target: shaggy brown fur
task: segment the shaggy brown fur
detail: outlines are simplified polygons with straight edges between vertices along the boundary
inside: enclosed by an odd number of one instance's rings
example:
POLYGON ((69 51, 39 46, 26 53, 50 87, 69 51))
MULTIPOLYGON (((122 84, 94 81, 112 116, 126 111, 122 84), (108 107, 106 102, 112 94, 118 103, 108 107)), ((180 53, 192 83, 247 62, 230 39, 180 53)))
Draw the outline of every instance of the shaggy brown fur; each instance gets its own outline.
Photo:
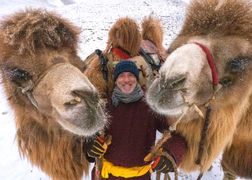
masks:
POLYGON ((206 1, 199 1, 195 0, 190 3, 184 24, 182 29, 181 34, 191 36, 200 35, 202 36, 211 34, 212 36, 216 35, 217 36, 227 36, 231 35, 234 36, 247 37, 251 40, 251 22, 250 24, 251 17, 250 15, 251 11, 249 2, 243 2, 245 1, 237 2, 236 0, 206 1), (225 6, 222 5, 225 4, 225 6))
POLYGON ((252 146, 252 123, 251 119, 252 109, 252 98, 250 95, 249 103, 250 105, 247 111, 243 116, 241 120, 236 129, 231 146, 225 149, 222 160, 222 165, 225 169, 238 175, 239 176, 248 178, 252 178, 252 152, 251 154, 252 146))
MULTIPOLYGON (((53 50, 56 50, 64 48, 71 50, 71 53, 75 53, 77 46, 77 42, 80 30, 69 22, 53 14, 49 18, 46 12, 41 19, 42 9, 36 12, 31 10, 31 13, 25 13, 21 12, 17 13, 12 16, 6 21, 1 24, 1 29, 4 31, 1 37, 5 44, 16 48, 14 52, 18 52, 21 55, 30 56, 28 57, 37 55, 38 51, 42 51, 49 48, 53 50), (31 26, 32 24, 35 28, 27 28, 27 26, 31 26), (50 29, 46 28, 50 26, 50 29)), ((83 68, 83 63, 78 59, 73 59, 71 63, 76 64, 76 67, 83 68)), ((3 52, 7 55, 11 55, 11 48, 5 48, 3 52)))
POLYGON ((79 32, 79 29, 57 15, 41 10, 28 10, 14 14, 1 23, 0 34, 0 62, 4 88, 6 93, 9 98, 9 102, 15 114, 17 133, 17 138, 19 150, 22 155, 30 160, 31 162, 39 167, 53 179, 63 180, 79 180, 83 175, 83 171, 88 172, 88 163, 83 153, 83 139, 63 129, 55 120, 40 113, 30 102, 17 86, 11 81, 13 77, 10 77, 6 70, 16 68, 22 69, 29 73, 35 82, 41 74, 49 67, 54 64, 62 62, 68 62, 76 66, 80 69, 84 69, 80 59, 76 54, 76 49, 79 32))
MULTIPOLYGON (((204 122, 202 118, 199 118, 198 114, 191 112, 182 119, 177 126, 177 131, 185 137, 188 143, 188 150, 182 163, 181 168, 186 171, 192 171, 197 170, 206 171, 210 166, 215 158, 224 150, 222 165, 223 164, 238 175, 243 177, 252 178, 252 163, 251 148, 252 144, 251 117, 251 109, 252 79, 250 78, 252 74, 252 30, 252 6, 251 2, 243 0, 193 0, 189 6, 184 24, 182 30, 169 49, 169 54, 179 47, 196 40, 208 46, 214 57, 217 68, 220 81, 223 85, 222 89, 217 92, 215 99, 211 101, 212 111, 210 117, 210 123, 205 144, 201 163, 201 167, 195 164, 195 160, 197 159, 202 126, 204 122), (245 62, 244 67, 240 67, 239 73, 232 64, 232 63, 245 62)), ((213 80, 206 79, 208 65, 202 71, 195 87, 198 91, 194 100, 196 102, 202 102, 197 104, 205 114, 205 107, 201 105, 205 103, 213 96, 213 91, 211 81, 213 80)), ((157 89, 153 88, 152 93, 157 89)))
POLYGON ((111 28, 109 32, 109 35, 108 44, 111 44, 112 47, 120 47, 122 48, 129 53, 129 55, 133 57, 138 55, 140 45, 141 41, 141 36, 138 25, 137 24, 133 19, 129 18, 120 18, 111 28))
POLYGON ((102 98, 106 98, 110 96, 111 95, 114 84, 112 76, 113 66, 113 61, 117 61, 119 60, 118 58, 115 60, 112 59, 112 60, 109 59, 107 67, 108 69, 108 81, 105 80, 101 71, 101 68, 99 56, 94 53, 93 53, 84 60, 85 63, 87 68, 84 72, 84 74, 88 77, 91 82, 97 89, 101 97, 102 98))
POLYGON ((142 39, 144 40, 148 40, 155 44, 159 52, 157 53, 163 58, 161 59, 165 59, 167 57, 165 49, 163 46, 163 39, 164 34, 162 25, 160 20, 151 16, 147 16, 149 17, 144 18, 141 24, 142 28, 142 39))

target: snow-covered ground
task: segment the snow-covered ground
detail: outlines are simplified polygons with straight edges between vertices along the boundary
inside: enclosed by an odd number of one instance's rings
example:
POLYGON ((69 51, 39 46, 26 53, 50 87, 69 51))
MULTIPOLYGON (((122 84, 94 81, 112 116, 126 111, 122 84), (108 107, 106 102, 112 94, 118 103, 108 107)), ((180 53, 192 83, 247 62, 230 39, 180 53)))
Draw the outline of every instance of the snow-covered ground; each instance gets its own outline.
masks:
MULTIPOLYGON (((0 6, 0 19, 18 10, 28 7, 45 8, 59 13, 64 17, 69 19, 75 24, 81 27, 82 32, 81 33, 79 47, 79 54, 83 59, 98 48, 105 49, 108 31, 111 26, 118 18, 127 16, 135 19, 139 22, 146 16, 152 14, 161 19, 165 29, 165 35, 164 46, 168 47, 169 44, 178 32, 183 20, 186 5, 190 0, 137 0, 139 1, 133 0, 105 0, 107 1, 95 0, 90 1, 86 0, 4 0, 0 6)), ((2 89, 1 79, 0 82, 0 180, 47 180, 50 178, 34 166, 32 166, 26 159, 22 159, 19 155, 15 139, 15 129, 14 116, 12 111, 7 104, 7 98, 2 89)), ((224 176, 219 163, 219 159, 217 159, 211 171, 205 174, 202 179, 205 180, 219 180, 224 176)), ((198 173, 185 174, 181 172, 180 175, 180 179, 196 179, 198 173)), ((90 179, 89 177, 85 177, 82 179, 90 179)))

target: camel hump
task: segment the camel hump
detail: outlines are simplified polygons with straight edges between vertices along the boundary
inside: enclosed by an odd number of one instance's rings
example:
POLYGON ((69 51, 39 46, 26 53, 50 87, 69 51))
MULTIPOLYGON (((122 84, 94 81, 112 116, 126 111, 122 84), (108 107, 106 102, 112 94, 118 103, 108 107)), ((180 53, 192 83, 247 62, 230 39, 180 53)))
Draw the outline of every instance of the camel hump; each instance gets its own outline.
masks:
POLYGON ((247 0, 204 0, 206 1, 198 0, 193 0, 188 6, 186 16, 180 35, 191 36, 206 35, 211 34, 215 36, 215 37, 236 35, 242 37, 246 36, 246 37, 252 38, 252 30, 251 32, 252 24, 252 12, 251 10, 252 6, 252 2, 247 0))
POLYGON ((159 19, 152 16, 149 16, 144 18, 141 24, 142 30, 142 39, 151 41, 158 49, 162 49, 163 37, 164 31, 163 33, 163 28, 159 19))
POLYGON ((141 33, 139 29, 138 25, 135 20, 128 17, 123 17, 125 18, 121 18, 118 20, 116 22, 111 28, 109 32, 109 38, 108 43, 112 45, 114 47, 119 47, 127 51, 129 54, 132 57, 137 55, 139 51, 141 40, 141 33))
POLYGON ((52 49, 58 49, 64 47, 72 48, 76 48, 78 38, 80 31, 79 29, 68 21, 62 18, 58 15, 52 12, 47 11, 42 9, 26 9, 28 10, 18 12, 6 18, 1 22, 0 27, 0 32, 5 44, 11 47, 15 47, 20 54, 28 53, 33 54, 39 49, 51 48, 52 49))
POLYGON ((157 48, 151 41, 147 40, 142 40, 141 44, 141 48, 147 53, 152 54, 157 54, 158 53, 158 49, 157 48))

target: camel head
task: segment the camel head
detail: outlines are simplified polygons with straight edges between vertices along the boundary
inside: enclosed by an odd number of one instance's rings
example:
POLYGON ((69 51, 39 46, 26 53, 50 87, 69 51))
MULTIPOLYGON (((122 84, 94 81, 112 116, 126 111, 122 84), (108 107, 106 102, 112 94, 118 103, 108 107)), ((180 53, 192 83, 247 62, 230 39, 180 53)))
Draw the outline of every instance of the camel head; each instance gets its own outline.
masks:
POLYGON ((251 3, 246 1, 234 0, 225 1, 213 0, 193 0, 189 6, 183 28, 168 50, 169 55, 159 71, 159 77, 154 80, 147 93, 147 102, 157 112, 173 117, 177 118, 184 114, 190 119, 198 117, 193 105, 195 105, 201 109, 209 102, 216 108, 230 107, 234 104, 238 104, 246 99, 251 92, 250 81, 252 62, 252 18, 251 3))
POLYGON ((106 122, 106 115, 103 110, 103 106, 96 89, 90 82, 86 76, 81 72, 84 68, 82 63, 76 52, 79 32, 79 29, 66 20, 61 18, 57 15, 43 10, 25 10, 27 11, 17 13, 7 18, 1 23, 0 32, 0 58, 1 72, 6 93, 15 112, 23 111, 32 115, 32 119, 39 119, 39 123, 48 123, 48 126, 54 128, 62 128, 74 134, 85 136, 91 136, 103 128, 106 122))

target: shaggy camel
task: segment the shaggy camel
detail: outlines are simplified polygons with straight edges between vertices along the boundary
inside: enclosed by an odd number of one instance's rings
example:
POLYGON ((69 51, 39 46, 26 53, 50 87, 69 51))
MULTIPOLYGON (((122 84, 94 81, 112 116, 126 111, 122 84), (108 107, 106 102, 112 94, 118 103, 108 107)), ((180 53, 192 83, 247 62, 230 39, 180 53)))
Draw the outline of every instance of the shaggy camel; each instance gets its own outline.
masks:
POLYGON ((118 61, 122 59, 130 59, 134 61, 137 65, 140 71, 140 83, 143 88, 147 88, 149 82, 153 79, 154 73, 153 66, 157 66, 162 63, 160 62, 166 57, 166 53, 162 45, 163 35, 163 31, 160 20, 157 19, 151 16, 145 18, 142 22, 142 33, 141 33, 137 24, 133 19, 127 17, 121 18, 114 23, 109 32, 109 36, 106 49, 102 53, 100 58, 98 54, 94 53, 87 57, 85 61, 87 68, 84 73, 89 79, 93 85, 97 88, 102 98, 106 98, 110 96, 114 87, 112 75, 113 68, 118 61), (141 52, 138 51, 142 48, 146 54, 150 56, 153 61, 151 63, 142 56, 141 52), (104 63, 104 65, 100 64, 104 63))
POLYGON ((0 33, 0 55, 1 75, 3 79, 3 85, 11 106, 15 114, 17 133, 16 133, 19 151, 21 155, 29 159, 31 163, 39 167, 53 179, 68 180, 79 180, 88 170, 88 163, 84 155, 83 142, 86 136, 91 136, 103 128, 106 123, 106 115, 103 109, 103 105, 98 96, 98 92, 81 71, 84 69, 83 63, 76 53, 79 29, 66 20, 54 14, 41 10, 26 10, 28 11, 16 13, 1 22, 0 33))
MULTIPOLYGON (((76 50, 79 30, 69 22, 52 13, 41 10, 28 10, 25 12, 18 12, 1 22, 0 37, 0 54, 1 74, 3 78, 4 89, 9 98, 9 102, 14 111, 16 116, 17 138, 19 149, 22 155, 28 158, 31 162, 39 167, 53 179, 80 179, 88 169, 88 164, 84 155, 83 142, 86 136, 90 136, 103 128, 106 122, 106 113, 102 110, 103 104, 98 93, 104 98, 113 87, 111 79, 112 70, 111 61, 106 64, 108 69, 108 81, 104 80, 103 74, 100 70, 100 58, 96 55, 91 55, 86 61, 86 67, 76 54, 76 50), (83 71, 84 75, 78 71, 83 71)), ((148 73, 151 77, 151 68, 139 54, 141 39, 144 38, 143 48, 147 55, 151 56, 157 64, 160 57, 165 54, 162 45, 163 34, 161 25, 159 20, 150 17, 143 20, 143 33, 142 38, 137 24, 131 19, 127 18, 123 18, 114 24, 109 33, 109 44, 104 54, 104 56, 110 60, 117 61, 122 58, 132 57, 142 71, 141 81, 143 86, 146 85, 146 80, 148 73)))
POLYGON ((219 154, 224 151, 222 164, 226 170, 236 175, 249 178, 252 178, 252 125, 251 117, 252 107, 252 62, 252 6, 251 2, 244 0, 193 0, 188 8, 185 21, 181 31, 168 50, 169 55, 159 71, 159 77, 151 85, 147 93, 147 103, 157 112, 175 118, 172 122, 176 124, 176 130, 184 136, 188 143, 188 151, 180 167, 186 171, 200 170, 202 172, 206 171, 219 154))

